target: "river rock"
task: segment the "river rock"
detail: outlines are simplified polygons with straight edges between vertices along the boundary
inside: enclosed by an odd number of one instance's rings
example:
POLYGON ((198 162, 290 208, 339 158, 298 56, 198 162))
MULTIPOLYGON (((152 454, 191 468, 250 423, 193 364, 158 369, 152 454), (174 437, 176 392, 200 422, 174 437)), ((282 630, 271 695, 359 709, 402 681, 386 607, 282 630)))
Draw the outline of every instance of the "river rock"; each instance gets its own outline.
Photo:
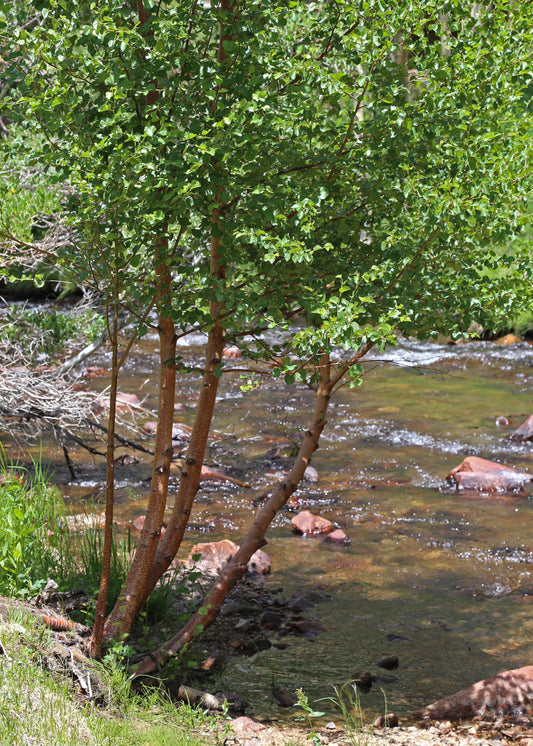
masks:
POLYGON ((303 480, 310 483, 317 483, 319 480, 319 476, 317 471, 314 467, 309 465, 306 468, 303 475, 303 480))
POLYGON ((343 546, 350 544, 351 540, 345 533, 342 529, 335 529, 325 537, 324 541, 330 543, 338 545, 343 546))
POLYGON ((72 532, 84 531, 94 529, 103 529, 105 525, 105 513, 92 514, 87 514, 70 515, 66 516, 60 520, 65 522, 68 530, 72 532))
POLYGON ((509 440, 516 441, 529 441, 533 440, 533 415, 531 415, 514 431, 507 436, 509 440))
POLYGON ((241 717, 234 718, 231 723, 231 728, 233 732, 243 737, 253 737, 258 732, 266 729, 265 725, 257 721, 245 716, 239 716, 241 717))
POLYGON ((224 348, 224 349, 222 354, 223 358, 230 359, 235 359, 243 357, 241 351, 236 345, 232 345, 224 348))
MULTIPOLYGON (((131 528, 136 532, 140 534, 143 529, 146 517, 145 515, 139 516, 131 522, 131 528)), ((161 529, 161 536, 165 533, 167 522, 164 520, 161 529)))
POLYGON ((110 371, 101 367, 93 366, 89 366, 86 370, 84 374, 84 378, 89 379, 93 379, 110 375, 110 371))
MULTIPOLYGON (((172 427, 172 440, 189 440, 192 429, 191 427, 181 423, 175 423, 172 427)), ((157 431, 157 421, 149 421, 144 424, 142 428, 145 433, 149 435, 155 435, 157 431)))
POLYGON ((507 466, 481 458, 473 456, 464 459, 462 463, 451 471, 447 478, 453 478, 459 491, 479 491, 497 493, 525 493, 524 485, 532 481, 533 477, 529 474, 507 466))
POLYGON ((399 662, 398 656, 394 655, 385 655, 378 661, 377 665, 381 668, 388 670, 392 670, 398 668, 399 662))
POLYGON ((495 676, 478 682, 467 688, 429 705, 422 710, 415 713, 415 717, 426 719, 447 720, 460 720, 476 718, 494 718, 504 716, 533 715, 533 666, 527 666, 522 668, 506 671, 495 676))
POLYGON ((309 511, 306 510, 299 513, 291 519, 291 524, 295 532, 307 536, 320 535, 327 534, 333 531, 333 525, 329 520, 313 514, 309 511))
POLYGON ((507 345, 519 343, 523 341, 521 338, 511 333, 503 336, 497 339, 495 343, 499 345, 507 345))
POLYGON ((265 575, 270 573, 271 565, 271 559, 269 555, 262 550, 257 550, 252 556, 247 567, 247 575, 252 576, 265 575))
MULTIPOLYGON (((218 573, 223 569, 238 550, 240 546, 229 540, 225 539, 217 542, 213 542, 199 543, 193 546, 186 561, 186 566, 190 568, 194 566, 201 572, 212 573, 218 573), (195 562, 193 557, 200 554, 200 558, 195 562)), ((271 560, 268 554, 261 550, 257 550, 252 556, 248 564, 247 571, 248 575, 253 576, 263 575, 270 572, 271 560)))
POLYGON ((393 728, 399 726, 399 718, 395 713, 391 712, 378 716, 375 720, 373 724, 374 728, 393 728))

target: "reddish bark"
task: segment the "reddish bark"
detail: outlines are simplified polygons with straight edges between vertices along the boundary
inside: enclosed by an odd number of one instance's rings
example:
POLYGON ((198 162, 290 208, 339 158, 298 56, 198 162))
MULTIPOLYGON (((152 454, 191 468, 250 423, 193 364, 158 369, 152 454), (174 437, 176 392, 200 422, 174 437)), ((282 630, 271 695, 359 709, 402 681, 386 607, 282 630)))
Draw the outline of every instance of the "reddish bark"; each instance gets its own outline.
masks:
POLYGON ((158 330, 160 342, 160 369, 158 419, 155 446, 151 488, 146 517, 135 556, 123 588, 111 613, 105 623, 104 630, 104 638, 106 642, 120 637, 128 633, 139 609, 140 600, 144 598, 144 591, 148 575, 161 533, 166 502, 172 454, 172 430, 174 410, 175 379, 176 336, 172 319, 168 317, 166 309, 171 290, 170 272, 165 264, 161 264, 157 267, 159 307, 158 330))

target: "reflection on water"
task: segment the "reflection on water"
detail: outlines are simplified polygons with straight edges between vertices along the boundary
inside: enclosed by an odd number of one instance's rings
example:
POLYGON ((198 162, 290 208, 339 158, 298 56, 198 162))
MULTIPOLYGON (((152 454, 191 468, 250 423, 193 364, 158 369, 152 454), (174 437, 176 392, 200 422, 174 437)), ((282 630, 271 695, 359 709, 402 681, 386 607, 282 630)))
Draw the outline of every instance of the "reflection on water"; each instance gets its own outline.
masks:
MULTIPOLYGON (((277 708, 270 700, 271 677, 290 690, 302 686, 312 700, 333 695, 333 689, 364 668, 378 675, 377 662, 385 655, 398 655, 397 681, 383 685, 388 709, 403 714, 498 671, 532 663, 533 620, 529 604, 533 602, 533 502, 527 498, 502 500, 486 497, 470 498, 448 491, 443 479, 465 455, 476 454, 532 472, 531 447, 506 441, 505 435, 533 411, 531 398, 533 349, 529 344, 506 346, 483 342, 451 346, 405 342, 402 347, 370 359, 361 389, 342 388, 333 399, 323 440, 313 460, 320 482, 301 486, 312 509, 344 529, 353 542, 342 550, 316 539, 301 539, 291 534, 289 511, 279 514, 268 535, 273 575, 266 581, 290 594, 294 589, 326 587, 333 598, 306 613, 326 628, 315 641, 291 638, 289 649, 261 651, 252 659, 234 659, 216 684, 257 703, 262 712, 277 708), (495 419, 505 414, 512 426, 498 427, 495 419)), ((279 442, 288 447, 307 423, 312 408, 311 394, 303 388, 270 384, 249 395, 238 392, 238 379, 224 381, 214 428, 227 436, 211 446, 208 460, 252 484, 252 489, 216 484, 203 486, 192 517, 187 546, 201 539, 240 538, 253 518, 255 500, 290 461, 272 455, 279 442)), ((145 511, 150 464, 141 458, 141 464, 118 468, 117 517, 132 518, 145 511)), ((148 383, 156 353, 155 341, 150 339, 128 364, 120 386, 145 398, 144 407, 155 408, 155 383, 148 383)), ((80 482, 71 486, 58 454, 54 452, 58 479, 72 505, 101 496, 102 464, 84 461, 80 482)), ((187 379, 180 382, 178 397, 184 408, 177 418, 190 425, 194 410, 195 386, 187 379)), ((384 698, 379 685, 361 698, 366 709, 382 711, 384 698)), ((84 453, 72 453, 82 464, 84 453)))

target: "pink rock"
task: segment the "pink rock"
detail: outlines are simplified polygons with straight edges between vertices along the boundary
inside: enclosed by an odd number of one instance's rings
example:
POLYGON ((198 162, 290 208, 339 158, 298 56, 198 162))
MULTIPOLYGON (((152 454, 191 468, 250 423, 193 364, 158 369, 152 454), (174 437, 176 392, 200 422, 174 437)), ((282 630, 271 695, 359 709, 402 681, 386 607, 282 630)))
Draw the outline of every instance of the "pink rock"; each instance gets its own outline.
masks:
POLYGON ((229 476, 219 471, 205 465, 202 465, 201 470, 201 480, 218 481, 223 481, 232 483, 242 487, 248 488, 251 486, 247 483, 242 481, 235 478, 229 476))
POLYGON ((200 543, 193 546, 186 561, 188 567, 196 566, 202 572, 218 572, 225 567, 228 562, 238 550, 238 545, 231 541, 225 539, 217 542, 200 543), (196 562, 192 559, 196 554, 201 556, 196 562))
POLYGON ((467 490, 474 491, 481 491, 497 493, 524 493, 524 485, 528 482, 532 481, 533 477, 529 474, 501 464, 477 457, 467 457, 463 462, 449 473, 448 478, 453 478, 459 491, 467 490))
MULTIPOLYGON (((142 409, 141 402, 136 394, 128 394, 120 392, 117 394, 116 409, 120 412, 127 412, 133 409, 142 409)), ((96 398, 93 405, 96 412, 102 412, 109 409, 110 403, 109 395, 105 395, 99 394, 96 398)))
MULTIPOLYGON (((139 516, 131 522, 131 527, 135 532, 141 533, 143 529, 146 517, 145 515, 139 516)), ((167 524, 165 520, 162 525, 161 532, 162 536, 165 532, 167 524)))
POLYGON ((529 441, 533 440, 533 415, 532 415, 524 421, 516 430, 507 436, 510 440, 515 441, 529 441))
MULTIPOLYGON (((172 440, 189 440, 192 428, 182 423, 174 423, 172 429, 172 440)), ((149 421, 144 424, 142 428, 145 433, 151 435, 155 435, 157 431, 157 421, 149 421)))
POLYGON ((231 728, 238 736, 245 736, 252 735, 262 730, 266 730, 266 726, 246 716, 243 716, 232 719, 231 723, 231 728))
POLYGON ((345 533, 342 529, 336 529, 327 535, 324 541, 336 544, 345 545, 350 544, 351 540, 345 533))
POLYGON ((306 510, 299 513, 291 519, 291 524, 295 532, 302 534, 305 536, 327 534, 333 531, 333 525, 329 520, 313 514, 309 511, 306 510))
POLYGON ((235 345, 227 346, 223 351, 223 358, 232 359, 241 358, 242 356, 241 350, 235 345))
MULTIPOLYGON (((199 543, 193 546, 186 561, 186 566, 190 568, 194 566, 202 572, 207 572, 218 573, 223 569, 238 550, 240 546, 229 540, 222 540, 218 542, 213 542, 199 543), (197 555, 201 555, 199 559, 195 562, 192 558, 197 555)), ((271 560, 268 554, 261 550, 257 550, 251 557, 247 567, 248 573, 258 575, 268 574, 270 572, 271 560)))
POLYGON ((84 377, 87 379, 92 379, 100 377, 104 377, 110 375, 110 371, 107 370, 101 367, 93 366, 89 366, 84 373, 84 377))
POLYGON ((267 553, 260 549, 259 549, 251 557, 247 567, 248 574, 263 575, 270 573, 271 565, 271 558, 267 553))
POLYGON ((533 715, 533 665, 504 672, 476 683, 470 687, 438 701, 428 706, 414 715, 419 718, 452 720, 471 719, 475 717, 490 718, 504 716, 533 715))

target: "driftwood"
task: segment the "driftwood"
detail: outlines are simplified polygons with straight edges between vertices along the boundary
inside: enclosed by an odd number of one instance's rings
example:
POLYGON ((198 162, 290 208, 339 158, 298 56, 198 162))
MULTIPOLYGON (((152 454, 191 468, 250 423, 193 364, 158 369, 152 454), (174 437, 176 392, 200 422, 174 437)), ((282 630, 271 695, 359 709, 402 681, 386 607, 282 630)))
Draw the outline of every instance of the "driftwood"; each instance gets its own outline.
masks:
POLYGON ((187 702, 189 704, 195 706, 204 707, 211 710, 223 710, 228 704, 226 697, 224 695, 220 696, 211 694, 207 692, 195 689, 181 684, 175 696, 178 700, 187 702))

